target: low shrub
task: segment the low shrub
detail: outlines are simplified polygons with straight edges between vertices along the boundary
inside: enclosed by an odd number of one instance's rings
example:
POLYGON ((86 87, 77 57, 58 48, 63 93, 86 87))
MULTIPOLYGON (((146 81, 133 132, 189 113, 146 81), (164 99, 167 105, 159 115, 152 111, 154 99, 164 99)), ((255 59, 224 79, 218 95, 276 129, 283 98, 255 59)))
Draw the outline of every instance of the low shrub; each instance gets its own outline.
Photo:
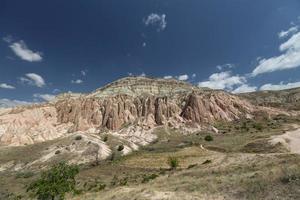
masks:
POLYGON ((124 149, 124 145, 119 145, 117 149, 118 151, 122 151, 124 149))
POLYGON ((148 175, 144 175, 142 182, 143 183, 149 182, 149 181, 154 179, 158 177, 160 175, 155 174, 152 174, 148 175))
POLYGON ((65 199, 65 194, 69 192, 75 192, 76 190, 75 186, 76 184, 75 176, 79 173, 79 167, 74 165, 69 165, 64 162, 62 162, 55 165, 50 169, 47 171, 42 172, 41 177, 32 183, 27 187, 27 192, 31 192, 32 196, 37 198, 38 199, 58 199, 62 200, 65 199))
POLYGON ((62 151, 59 150, 55 151, 55 153, 56 155, 62 153, 60 152, 62 151))
POLYGON ((103 142, 107 142, 108 140, 108 136, 106 134, 103 139, 103 142))
POLYGON ((211 142, 209 141, 213 141, 213 136, 209 135, 207 135, 206 137, 205 135, 205 139, 204 137, 205 141, 211 142))
POLYGON ((261 123, 254 123, 253 125, 253 129, 254 128, 259 131, 262 131, 263 127, 261 123))
POLYGON ((208 164, 213 162, 211 160, 207 160, 202 163, 203 164, 208 164))
POLYGON ((75 138, 75 140, 81 140, 82 138, 82 136, 81 135, 77 135, 75 138))
POLYGON ((168 159, 168 163, 169 167, 173 170, 175 169, 179 166, 179 162, 178 158, 174 157, 169 157, 168 159))
POLYGON ((197 164, 192 164, 190 165, 189 165, 187 169, 189 169, 193 168, 197 166, 197 164))

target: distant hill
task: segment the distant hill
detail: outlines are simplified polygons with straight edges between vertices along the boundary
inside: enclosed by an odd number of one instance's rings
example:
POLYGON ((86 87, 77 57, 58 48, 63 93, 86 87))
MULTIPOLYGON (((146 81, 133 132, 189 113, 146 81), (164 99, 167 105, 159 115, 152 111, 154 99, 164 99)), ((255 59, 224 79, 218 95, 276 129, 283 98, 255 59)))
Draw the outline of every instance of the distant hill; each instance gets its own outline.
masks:
POLYGON ((241 94, 238 96, 240 96, 247 99, 254 104, 262 106, 269 106, 288 109, 289 110, 300 110, 300 88, 295 88, 291 89, 276 91, 263 91, 248 93, 241 94))

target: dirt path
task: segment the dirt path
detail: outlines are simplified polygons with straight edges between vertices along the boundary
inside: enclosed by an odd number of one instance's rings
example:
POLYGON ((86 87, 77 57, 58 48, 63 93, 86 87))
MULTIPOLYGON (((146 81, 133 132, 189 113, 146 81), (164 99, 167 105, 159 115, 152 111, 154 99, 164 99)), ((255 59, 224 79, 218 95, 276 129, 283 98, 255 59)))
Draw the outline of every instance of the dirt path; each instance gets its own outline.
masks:
POLYGON ((270 141, 273 145, 280 144, 284 145, 287 149, 289 149, 291 153, 295 153, 300 154, 300 129, 298 125, 293 127, 298 129, 295 130, 286 132, 285 134, 277 136, 272 137, 271 141, 270 141))

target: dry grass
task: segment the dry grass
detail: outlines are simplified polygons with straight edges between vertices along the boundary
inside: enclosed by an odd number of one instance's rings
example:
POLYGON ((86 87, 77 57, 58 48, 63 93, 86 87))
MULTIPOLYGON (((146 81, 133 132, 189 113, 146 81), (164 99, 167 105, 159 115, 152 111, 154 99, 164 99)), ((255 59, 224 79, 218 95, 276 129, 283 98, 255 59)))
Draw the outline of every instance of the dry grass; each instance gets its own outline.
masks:
MULTIPOLYGON (((83 192, 78 196, 69 196, 68 199, 113 199, 117 200, 172 199, 260 199, 300 199, 300 193, 299 189, 300 183, 300 156, 282 152, 281 149, 270 147, 266 142, 271 135, 282 134, 283 129, 290 129, 282 123, 275 125, 265 123, 261 130, 257 130, 252 122, 248 122, 249 130, 245 131, 240 128, 242 123, 218 124, 225 130, 231 130, 222 134, 213 134, 214 141, 205 141, 204 137, 208 134, 207 132, 185 135, 173 130, 157 129, 158 140, 138 151, 122 157, 117 156, 114 160, 101 161, 98 166, 90 165, 83 166, 80 173, 77 177, 78 187, 83 192), (169 170, 168 160, 170 156, 179 159, 179 167, 175 170, 169 170)), ((22 177, 16 178, 16 172, 0 174, 0 191, 6 194, 13 192, 17 195, 20 194, 24 195, 24 185, 36 178, 36 171, 33 177, 22 177)), ((19 148, 0 151, 0 162, 5 162, 12 158, 27 161, 38 157, 38 152, 52 144, 31 146, 19 148), (28 154, 33 153, 28 157, 23 159, 24 153, 28 154)), ((108 138, 107 144, 115 146, 119 142, 114 138, 108 138)))

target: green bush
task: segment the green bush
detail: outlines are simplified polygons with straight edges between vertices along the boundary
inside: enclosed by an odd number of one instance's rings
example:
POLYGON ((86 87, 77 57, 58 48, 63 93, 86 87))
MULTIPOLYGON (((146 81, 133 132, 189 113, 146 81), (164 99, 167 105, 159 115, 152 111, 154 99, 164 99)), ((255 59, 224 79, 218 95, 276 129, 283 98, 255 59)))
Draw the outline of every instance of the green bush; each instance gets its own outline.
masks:
POLYGON ((128 184, 128 177, 120 178, 120 179, 115 175, 111 181, 111 186, 124 186, 128 184))
POLYGON ((205 138, 205 141, 213 141, 213 137, 210 135, 206 135, 208 136, 205 136, 204 140, 205 138))
POLYGON ((103 139, 103 142, 107 142, 108 140, 108 136, 106 134, 103 139))
POLYGON ((124 145, 119 145, 117 149, 118 151, 122 151, 124 149, 124 145))
POLYGON ((253 125, 253 129, 254 128, 259 131, 262 131, 263 127, 261 123, 254 123, 253 125))
POLYGON ((197 164, 192 164, 190 165, 189 165, 187 169, 189 169, 193 168, 197 166, 197 164))
POLYGON ((149 181, 154 179, 158 177, 158 175, 156 174, 152 174, 148 175, 144 175, 142 182, 143 183, 149 182, 149 181))
POLYGON ((81 135, 77 135, 75 138, 75 140, 81 140, 82 138, 82 136, 81 135))
POLYGON ((175 157, 169 157, 168 160, 168 164, 172 170, 177 168, 179 165, 179 160, 175 157))
POLYGON ((76 192, 75 183, 76 185, 75 176, 79 173, 79 169, 78 166, 73 165, 69 165, 64 162, 62 162, 55 165, 50 169, 47 171, 42 172, 41 177, 37 180, 30 184, 27 188, 27 192, 31 192, 33 196, 40 200, 52 200, 57 199, 61 200, 65 199, 65 194, 69 192, 71 192, 75 193, 76 192))
POLYGON ((213 162, 211 160, 207 160, 202 163, 203 164, 209 164, 213 162))
POLYGON ((59 150, 55 151, 55 153, 56 155, 62 153, 60 152, 62 151, 59 150))

